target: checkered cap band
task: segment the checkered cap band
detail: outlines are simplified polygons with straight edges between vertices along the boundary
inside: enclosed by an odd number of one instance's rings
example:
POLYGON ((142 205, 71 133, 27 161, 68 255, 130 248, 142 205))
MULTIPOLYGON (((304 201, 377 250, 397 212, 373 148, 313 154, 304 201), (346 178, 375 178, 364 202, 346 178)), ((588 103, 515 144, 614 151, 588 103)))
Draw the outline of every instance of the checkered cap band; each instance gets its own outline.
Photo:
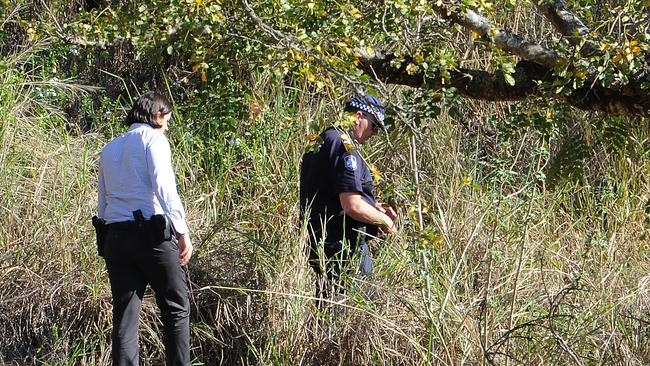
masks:
POLYGON ((375 98, 371 96, 354 96, 347 104, 347 106, 355 109, 364 111, 372 115, 383 128, 384 126, 384 121, 385 113, 384 115, 383 105, 380 101, 375 98))

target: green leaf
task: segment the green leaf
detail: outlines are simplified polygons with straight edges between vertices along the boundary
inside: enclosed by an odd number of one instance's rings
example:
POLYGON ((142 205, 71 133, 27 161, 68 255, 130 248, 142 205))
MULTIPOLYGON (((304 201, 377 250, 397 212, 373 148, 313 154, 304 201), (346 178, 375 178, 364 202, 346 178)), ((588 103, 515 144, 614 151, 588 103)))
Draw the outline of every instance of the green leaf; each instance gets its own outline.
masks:
POLYGON ((471 8, 475 8, 478 6, 478 2, 475 0, 463 0, 462 3, 465 6, 471 8))

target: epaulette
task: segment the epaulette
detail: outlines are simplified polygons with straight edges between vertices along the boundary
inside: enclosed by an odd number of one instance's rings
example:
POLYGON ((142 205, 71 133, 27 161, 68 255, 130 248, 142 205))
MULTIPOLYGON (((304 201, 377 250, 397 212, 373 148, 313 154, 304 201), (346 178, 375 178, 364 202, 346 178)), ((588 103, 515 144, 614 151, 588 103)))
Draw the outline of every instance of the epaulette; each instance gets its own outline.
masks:
POLYGON ((355 150, 355 147, 351 138, 350 137, 347 133, 342 133, 341 135, 340 133, 340 138, 347 152, 351 152, 355 150))

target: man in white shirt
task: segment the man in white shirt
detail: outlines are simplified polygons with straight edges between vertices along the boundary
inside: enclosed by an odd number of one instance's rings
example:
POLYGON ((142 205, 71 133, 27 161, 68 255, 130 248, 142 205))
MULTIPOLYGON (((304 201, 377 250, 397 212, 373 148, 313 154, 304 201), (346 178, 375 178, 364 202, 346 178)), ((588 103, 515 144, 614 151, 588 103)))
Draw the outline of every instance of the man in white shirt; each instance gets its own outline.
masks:
POLYGON ((130 127, 127 133, 112 140, 102 151, 99 164, 98 217, 104 220, 107 230, 99 249, 105 260, 110 280, 113 300, 113 315, 112 352, 114 365, 138 365, 138 328, 141 303, 147 284, 154 290, 163 323, 167 365, 189 365, 189 303, 187 282, 184 268, 193 252, 184 209, 176 188, 176 181, 172 167, 170 145, 164 133, 168 128, 172 110, 170 103, 163 95, 156 92, 148 92, 140 97, 127 115, 126 122, 130 127))

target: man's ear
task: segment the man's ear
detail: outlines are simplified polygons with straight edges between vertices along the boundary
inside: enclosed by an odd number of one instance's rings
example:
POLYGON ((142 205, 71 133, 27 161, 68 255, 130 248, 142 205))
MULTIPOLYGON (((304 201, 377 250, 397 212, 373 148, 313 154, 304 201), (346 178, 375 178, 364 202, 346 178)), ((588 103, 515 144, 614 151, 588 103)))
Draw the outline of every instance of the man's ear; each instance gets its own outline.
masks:
POLYGON ((364 117, 362 112, 358 110, 358 111, 355 112, 356 119, 354 124, 358 126, 360 123, 360 118, 364 117))

